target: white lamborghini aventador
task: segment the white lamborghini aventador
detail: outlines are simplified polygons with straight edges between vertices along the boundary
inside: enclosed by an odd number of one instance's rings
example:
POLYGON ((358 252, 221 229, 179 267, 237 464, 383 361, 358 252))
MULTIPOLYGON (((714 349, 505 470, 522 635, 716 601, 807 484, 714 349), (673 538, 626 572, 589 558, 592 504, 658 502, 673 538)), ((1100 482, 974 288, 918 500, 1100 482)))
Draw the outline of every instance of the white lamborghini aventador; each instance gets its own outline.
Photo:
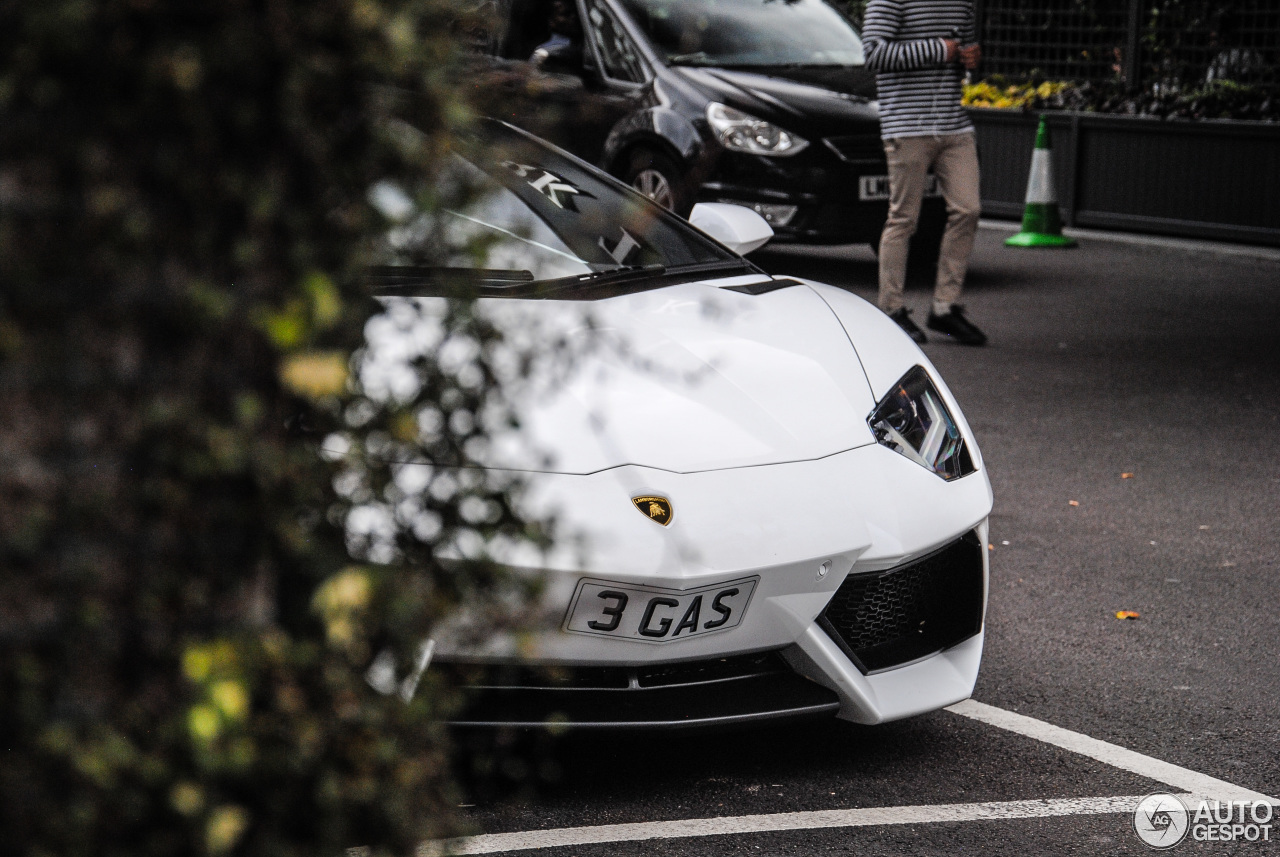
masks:
MULTIPOLYGON (((542 568, 547 625, 519 642, 490 639, 479 645, 438 637, 432 669, 465 663, 480 691, 457 723, 477 725, 612 727, 669 727, 831 714, 867 725, 917 715, 969 697, 980 665, 987 586, 987 522, 993 496, 979 451, 959 406, 926 355, 880 310, 844 290, 798 278, 770 276, 734 252, 764 243, 769 229, 754 213, 731 206, 698 207, 689 224, 583 162, 496 121, 484 131, 496 154, 459 158, 454 171, 476 191, 465 207, 438 214, 432 239, 459 242, 438 265, 383 269, 388 304, 441 300, 432 285, 464 278, 511 325, 590 330, 618 347, 590 349, 568 372, 517 402, 521 437, 492 443, 483 466, 522 471, 535 512, 554 511, 564 532, 579 534, 584 549, 552 552, 542 568)), ((375 321, 368 328, 368 365, 403 354, 414 327, 375 321)), ((409 226, 396 240, 415 240, 409 226)))

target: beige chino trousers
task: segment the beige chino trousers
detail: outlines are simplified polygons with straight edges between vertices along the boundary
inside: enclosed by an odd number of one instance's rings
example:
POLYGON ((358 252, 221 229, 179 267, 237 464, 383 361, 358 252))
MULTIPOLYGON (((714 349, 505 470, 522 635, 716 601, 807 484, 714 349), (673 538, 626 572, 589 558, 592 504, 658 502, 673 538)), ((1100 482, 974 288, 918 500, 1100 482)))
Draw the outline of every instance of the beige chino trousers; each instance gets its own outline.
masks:
POLYGON ((879 307, 888 314, 902 308, 909 242, 916 229, 930 169, 936 175, 948 212, 946 228, 941 242, 934 296, 936 303, 954 304, 961 294, 980 214, 979 170, 974 133, 897 138, 884 141, 890 186, 889 212, 879 243, 879 307))

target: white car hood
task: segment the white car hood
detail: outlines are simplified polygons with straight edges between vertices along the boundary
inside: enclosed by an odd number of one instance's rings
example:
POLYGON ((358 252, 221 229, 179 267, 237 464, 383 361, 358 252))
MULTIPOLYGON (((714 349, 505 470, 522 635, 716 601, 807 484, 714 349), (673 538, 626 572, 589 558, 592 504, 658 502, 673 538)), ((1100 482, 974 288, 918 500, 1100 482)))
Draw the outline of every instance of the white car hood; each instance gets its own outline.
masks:
MULTIPOLYGON (((724 286, 768 280, 753 276, 676 286, 594 301, 482 300, 478 306, 505 329, 545 342, 564 334, 581 356, 571 361, 544 359, 529 378, 509 386, 507 396, 520 422, 520 432, 496 436, 479 463, 494 468, 585 474, 631 464, 683 473, 816 459, 875 442, 865 420, 874 407, 872 392, 846 331, 824 300, 807 285, 796 284, 755 295, 729 290, 724 286)), ((385 328, 377 336, 397 335, 385 328)))

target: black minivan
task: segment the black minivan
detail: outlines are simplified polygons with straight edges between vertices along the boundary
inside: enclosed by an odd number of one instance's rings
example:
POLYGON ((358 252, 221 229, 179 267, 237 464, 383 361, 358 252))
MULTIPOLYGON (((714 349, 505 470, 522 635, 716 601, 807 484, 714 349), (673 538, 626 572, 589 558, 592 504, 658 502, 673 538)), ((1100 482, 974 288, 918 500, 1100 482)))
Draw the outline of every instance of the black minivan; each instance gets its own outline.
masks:
MULTIPOLYGON (((533 61, 542 77, 559 83, 524 87, 573 106, 568 119, 551 124, 537 98, 506 118, 552 140, 684 215, 698 201, 729 202, 753 208, 771 224, 779 241, 826 243, 877 242, 887 213, 887 168, 880 140, 874 76, 864 65, 862 44, 855 26, 825 0, 500 0, 502 28, 490 41, 498 62, 533 61)), ((926 199, 915 244, 921 251, 935 244, 945 223, 945 207, 935 191, 926 199)))

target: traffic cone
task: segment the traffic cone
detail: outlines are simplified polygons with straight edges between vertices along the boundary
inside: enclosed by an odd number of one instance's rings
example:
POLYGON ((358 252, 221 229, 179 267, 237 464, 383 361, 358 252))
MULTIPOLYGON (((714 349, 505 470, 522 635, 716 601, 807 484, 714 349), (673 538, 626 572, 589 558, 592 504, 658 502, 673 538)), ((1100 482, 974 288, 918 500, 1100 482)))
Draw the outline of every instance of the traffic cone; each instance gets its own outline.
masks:
POLYGON ((1050 136, 1045 117, 1041 115, 1038 127, 1026 195, 1026 200, 1021 230, 1005 242, 1006 246, 1021 247, 1076 247, 1076 240, 1063 235, 1061 219, 1052 173, 1050 136))

